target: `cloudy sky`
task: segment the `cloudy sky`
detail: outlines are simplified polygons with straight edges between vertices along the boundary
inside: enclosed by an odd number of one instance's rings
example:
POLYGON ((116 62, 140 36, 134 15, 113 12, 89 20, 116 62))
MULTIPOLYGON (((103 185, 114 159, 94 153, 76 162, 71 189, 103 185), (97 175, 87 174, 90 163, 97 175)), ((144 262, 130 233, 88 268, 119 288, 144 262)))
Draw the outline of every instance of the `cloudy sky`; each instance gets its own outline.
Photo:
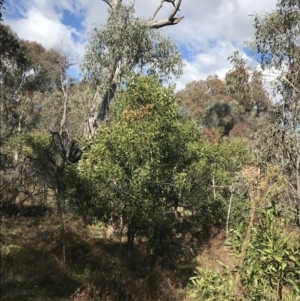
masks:
MULTIPOLYGON (((184 16, 183 20, 177 25, 161 29, 176 42, 183 56, 185 63, 184 74, 177 82, 177 89, 183 88, 185 84, 194 80, 204 79, 209 75, 217 74, 221 78, 231 66, 227 59, 235 50, 245 51, 243 56, 247 57, 247 51, 244 47, 243 41, 248 40, 253 36, 253 13, 262 14, 273 11, 276 5, 276 0, 183 0, 177 16, 184 16)), ((5 0, 6 12, 4 16, 4 22, 10 25, 20 38, 41 43, 45 48, 50 48, 62 43, 65 47, 71 49, 78 57, 83 58, 85 46, 89 38, 89 34, 95 27, 106 24, 108 6, 103 0, 5 0)), ((161 0, 135 0, 136 16, 148 19, 153 13, 161 0)), ((166 18, 172 9, 172 4, 165 2, 163 7, 159 12, 155 19, 166 18)), ((126 4, 130 4, 134 0, 122 0, 126 4)))

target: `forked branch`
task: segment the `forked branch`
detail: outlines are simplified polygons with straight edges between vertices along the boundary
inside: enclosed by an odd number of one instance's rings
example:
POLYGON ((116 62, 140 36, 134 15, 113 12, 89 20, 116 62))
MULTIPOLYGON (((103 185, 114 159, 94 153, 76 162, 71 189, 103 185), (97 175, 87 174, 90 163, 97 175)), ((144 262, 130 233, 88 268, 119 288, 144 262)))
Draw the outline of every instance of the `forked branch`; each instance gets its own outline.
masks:
POLYGON ((155 11, 152 17, 146 22, 147 26, 151 27, 152 28, 160 28, 165 26, 178 24, 184 17, 176 18, 175 17, 176 14, 180 7, 182 0, 178 0, 176 4, 174 4, 175 0, 174 1, 168 0, 162 0, 160 4, 155 11), (158 21, 154 21, 154 19, 158 12, 162 7, 164 2, 169 2, 173 4, 174 8, 172 12, 167 19, 160 20, 158 21))
MULTIPOLYGON (((146 26, 148 26, 155 29, 170 25, 175 25, 179 23, 184 17, 182 17, 176 18, 175 16, 180 7, 182 0, 178 0, 175 5, 175 0, 161 0, 160 4, 156 9, 152 17, 147 21, 146 22, 146 26), (154 21, 154 19, 158 12, 162 7, 165 1, 166 2, 173 4, 174 8, 172 12, 167 19, 160 20, 156 21, 154 21)), ((122 0, 101 0, 106 3, 112 8, 116 7, 116 6, 122 2, 122 0)))

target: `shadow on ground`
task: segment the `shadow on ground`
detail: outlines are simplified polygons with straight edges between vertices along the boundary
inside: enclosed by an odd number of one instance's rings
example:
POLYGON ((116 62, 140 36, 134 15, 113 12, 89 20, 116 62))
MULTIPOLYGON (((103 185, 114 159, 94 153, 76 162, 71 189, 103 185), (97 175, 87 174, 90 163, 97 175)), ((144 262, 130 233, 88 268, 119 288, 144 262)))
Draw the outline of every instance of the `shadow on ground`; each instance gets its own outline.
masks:
POLYGON ((159 260, 154 264, 147 260, 146 251, 142 242, 136 245, 136 257, 134 270, 127 265, 125 245, 113 239, 105 239, 91 232, 89 228, 84 225, 81 220, 69 217, 65 217, 65 263, 64 261, 63 242, 59 220, 53 215, 34 217, 17 216, 19 217, 1 216, 1 234, 0 238, 1 250, 1 301, 16 300, 78 300, 96 300, 131 301, 162 300, 166 301, 187 300, 184 287, 188 282, 188 278, 193 275, 194 265, 191 261, 178 263, 166 264, 165 260, 159 260))

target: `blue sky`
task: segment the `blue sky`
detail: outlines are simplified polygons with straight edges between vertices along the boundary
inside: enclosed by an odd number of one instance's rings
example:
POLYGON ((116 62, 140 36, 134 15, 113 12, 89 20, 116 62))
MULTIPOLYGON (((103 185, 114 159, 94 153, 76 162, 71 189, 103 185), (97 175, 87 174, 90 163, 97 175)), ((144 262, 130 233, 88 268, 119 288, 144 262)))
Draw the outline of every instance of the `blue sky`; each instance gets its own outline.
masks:
MULTIPOLYGON (((84 32, 84 28, 82 25, 82 24, 84 20, 84 14, 81 14, 77 15, 74 13, 66 9, 64 9, 60 12, 62 12, 62 16, 61 21, 65 26, 73 28, 76 28, 76 31, 80 33, 83 32, 84 32)), ((80 42, 80 35, 76 34, 73 31, 72 35, 72 39, 76 42, 80 42)), ((58 8, 58 12, 60 11, 58 8)))
MULTIPOLYGON (((244 57, 248 59, 250 63, 255 64, 243 43, 254 35, 253 19, 250 15, 254 13, 261 14, 275 10, 276 0, 182 0, 180 11, 177 15, 185 17, 178 25, 166 27, 162 31, 176 42, 185 62, 184 73, 182 77, 176 81, 178 89, 184 88, 186 84, 194 80, 204 79, 210 75, 216 74, 222 78, 231 66, 227 59, 235 50, 240 50, 244 57)), ((83 57, 85 46, 88 40, 88 33, 98 26, 106 23, 108 6, 104 1, 96 0, 6 0, 6 12, 4 16, 4 22, 10 25, 20 38, 39 42, 46 48, 56 47, 58 43, 68 49, 77 61, 83 57)), ((135 0, 136 17, 150 18, 161 0, 135 0)), ((155 19, 167 18, 172 9, 172 5, 166 2, 155 19)), ((68 72, 72 75, 76 75, 79 71, 78 66, 68 72)), ((125 4, 129 4, 133 1, 122 0, 125 4)))

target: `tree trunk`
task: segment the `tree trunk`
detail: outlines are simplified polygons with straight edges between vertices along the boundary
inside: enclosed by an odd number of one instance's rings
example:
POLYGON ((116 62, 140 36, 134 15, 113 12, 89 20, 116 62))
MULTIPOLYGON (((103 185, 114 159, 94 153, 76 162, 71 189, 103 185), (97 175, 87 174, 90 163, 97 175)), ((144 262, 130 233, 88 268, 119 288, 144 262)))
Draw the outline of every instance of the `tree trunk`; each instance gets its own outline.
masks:
POLYGON ((109 106, 113 99, 115 95, 117 87, 117 83, 111 83, 109 89, 102 92, 101 93, 98 89, 96 92, 94 98, 92 107, 90 111, 89 116, 86 121, 85 130, 85 132, 94 135, 97 127, 105 120, 106 116, 109 106))
POLYGON ((57 211, 60 223, 60 228, 61 226, 60 233, 61 231, 62 249, 62 261, 64 265, 66 261, 66 254, 65 233, 64 212, 65 191, 65 190, 62 183, 63 172, 63 168, 57 167, 56 173, 57 189, 57 196, 56 194, 57 201, 56 199, 57 205, 57 211))
POLYGON ((134 235, 135 237, 134 232, 131 225, 128 226, 127 237, 127 258, 128 262, 133 270, 134 266, 134 235))
POLYGON ((118 83, 123 69, 126 65, 126 60, 113 63, 109 69, 114 70, 112 73, 110 70, 107 70, 105 75, 106 79, 103 83, 97 90, 94 97, 92 106, 90 111, 89 116, 86 121, 85 128, 85 132, 94 135, 97 127, 105 120, 108 109, 116 93, 118 83))

